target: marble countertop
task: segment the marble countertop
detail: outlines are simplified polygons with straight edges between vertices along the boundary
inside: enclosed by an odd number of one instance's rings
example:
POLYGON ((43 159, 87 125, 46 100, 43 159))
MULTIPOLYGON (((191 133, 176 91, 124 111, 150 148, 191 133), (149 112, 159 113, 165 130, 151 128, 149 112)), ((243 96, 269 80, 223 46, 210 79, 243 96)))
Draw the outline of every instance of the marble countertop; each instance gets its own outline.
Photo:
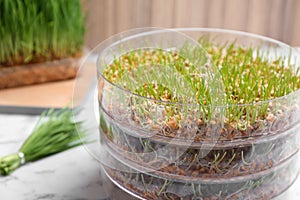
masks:
MULTIPOLYGON (((28 163, 15 171, 10 175, 5 177, 0 177, 0 200, 84 200, 121 199, 133 199, 122 191, 114 186, 105 176, 101 170, 100 163, 93 159, 83 146, 79 146, 70 150, 54 155, 32 163, 28 163)), ((18 115, 8 115, 0 114, 0 157, 15 152, 21 145, 33 128, 38 117, 34 116, 18 115)))
MULTIPOLYGON (((129 199, 134 199, 113 185, 105 176, 101 170, 100 164, 89 154, 83 146, 79 146, 70 150, 57 154, 35 162, 27 164, 18 169, 10 175, 5 177, 0 177, 0 200, 39 200, 43 199, 48 200, 89 200, 120 199, 124 200, 129 199)), ((8 115, 0 114, 0 156, 15 152, 26 138, 33 128, 37 118, 36 116, 18 115, 8 115)), ((296 200, 300 199, 300 178, 299 178, 288 191, 276 199, 279 200, 296 200)))

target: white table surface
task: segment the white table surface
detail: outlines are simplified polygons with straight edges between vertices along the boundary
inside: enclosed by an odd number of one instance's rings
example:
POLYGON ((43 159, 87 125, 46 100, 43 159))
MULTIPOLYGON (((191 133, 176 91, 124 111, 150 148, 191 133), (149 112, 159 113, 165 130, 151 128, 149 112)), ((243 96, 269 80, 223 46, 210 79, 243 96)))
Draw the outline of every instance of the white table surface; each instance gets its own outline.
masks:
MULTIPOLYGON (((126 200, 131 198, 118 189, 106 178, 101 170, 99 162, 93 159, 83 146, 79 146, 70 150, 54 155, 32 163, 27 164, 18 169, 10 175, 5 177, 0 177, 0 200, 38 200, 42 199, 49 200, 79 200, 118 199, 119 196, 123 196, 126 200)), ((37 120, 37 116, 15 115, 8 115, 0 114, 0 156, 2 156, 15 152, 33 129, 34 125, 37 120)))
MULTIPOLYGON (((5 177, 0 177, 0 200, 38 200, 42 199, 51 200, 73 200, 77 199, 85 200, 108 199, 133 199, 114 187, 101 171, 99 162, 93 159, 83 146, 80 146, 75 148, 46 158, 32 163, 27 164, 18 169, 10 175, 5 177)), ((15 152, 20 146, 24 140, 32 130, 37 118, 36 116, 16 115, 8 115, 0 114, 0 156, 15 152)), ((288 200, 300 200, 300 177, 290 189, 277 199, 288 200)))

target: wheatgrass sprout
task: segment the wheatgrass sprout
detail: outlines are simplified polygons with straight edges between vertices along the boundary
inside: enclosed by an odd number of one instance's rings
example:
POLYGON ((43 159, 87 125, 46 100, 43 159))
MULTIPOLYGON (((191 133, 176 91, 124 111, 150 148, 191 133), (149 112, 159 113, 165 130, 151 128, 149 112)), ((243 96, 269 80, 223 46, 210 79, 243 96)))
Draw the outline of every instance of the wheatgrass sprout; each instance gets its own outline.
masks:
MULTIPOLYGON (((164 51, 160 49, 153 50, 137 50, 126 53, 115 59, 104 71, 104 76, 110 81, 136 94, 153 99, 169 102, 182 103, 195 103, 199 105, 199 109, 203 115, 201 120, 205 123, 214 119, 217 123, 227 123, 240 130, 246 130, 251 124, 258 123, 262 123, 263 119, 272 118, 273 113, 270 113, 270 105, 262 102, 284 96, 299 89, 300 87, 300 81, 299 70, 290 61, 291 59, 276 55, 276 57, 270 55, 272 51, 263 51, 257 48, 238 46, 235 42, 222 45, 215 45, 208 40, 200 39, 199 41, 204 50, 192 49, 188 50, 189 46, 184 46, 179 52, 173 51, 164 51), (203 68, 187 59, 190 55, 197 56, 203 61, 208 69, 203 68), (204 53, 201 51, 206 51, 211 63, 203 57, 204 53), (219 122, 214 118, 218 115, 224 116, 219 122), (218 106, 229 106, 218 110, 213 108, 218 106), (214 80, 221 79, 221 85, 214 80)), ((166 109, 166 115, 171 116, 178 113, 171 109, 166 109)))
POLYGON ((45 61, 75 56, 80 53, 83 43, 85 29, 84 24, 85 18, 82 11, 80 0, 21 0, 23 1, 0 0, 0 65, 12 65, 45 61))

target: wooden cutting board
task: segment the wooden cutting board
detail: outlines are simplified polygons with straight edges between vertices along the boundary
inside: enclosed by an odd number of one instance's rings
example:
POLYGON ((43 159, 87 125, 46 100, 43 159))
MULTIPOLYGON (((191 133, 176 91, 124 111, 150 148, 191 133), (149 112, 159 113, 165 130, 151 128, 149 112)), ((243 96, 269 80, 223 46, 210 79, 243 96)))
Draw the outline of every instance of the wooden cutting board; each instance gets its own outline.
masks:
POLYGON ((62 107, 72 101, 72 97, 74 84, 74 79, 70 80, 55 82, 41 84, 21 87, 8 89, 4 89, 0 90, 0 105, 7 106, 18 106, 41 107, 55 107, 57 108, 62 107))
MULTIPOLYGON (((80 76, 75 79, 68 80, 62 81, 45 83, 41 84, 26 86, 0 90, 0 113, 27 114, 40 114, 43 110, 51 108, 59 109, 64 107, 69 104, 72 105, 74 87, 78 82, 81 78, 85 81, 80 81, 82 93, 80 98, 83 99, 87 92, 91 83, 93 79, 96 75, 96 68, 94 64, 90 64, 88 68, 78 72, 80 76)), ((79 101, 77 99, 76 103, 77 105, 79 101)))

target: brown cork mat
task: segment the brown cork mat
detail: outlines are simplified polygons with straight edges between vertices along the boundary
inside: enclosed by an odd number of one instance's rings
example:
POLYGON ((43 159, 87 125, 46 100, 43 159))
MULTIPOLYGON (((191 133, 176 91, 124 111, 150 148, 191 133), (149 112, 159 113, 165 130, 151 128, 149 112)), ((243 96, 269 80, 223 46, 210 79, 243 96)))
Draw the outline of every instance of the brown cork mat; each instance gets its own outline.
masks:
POLYGON ((0 113, 21 114, 40 114, 43 110, 51 108, 60 109, 67 105, 72 105, 74 85, 79 79, 90 80, 88 81, 82 81, 79 83, 85 83, 81 85, 82 94, 80 94, 80 100, 76 100, 75 106, 78 106, 79 102, 84 99, 85 95, 87 95, 88 90, 93 78, 95 77, 96 71, 94 65, 90 65, 89 69, 85 68, 84 71, 80 71, 81 76, 74 79, 69 80, 32 85, 0 90, 0 113))

